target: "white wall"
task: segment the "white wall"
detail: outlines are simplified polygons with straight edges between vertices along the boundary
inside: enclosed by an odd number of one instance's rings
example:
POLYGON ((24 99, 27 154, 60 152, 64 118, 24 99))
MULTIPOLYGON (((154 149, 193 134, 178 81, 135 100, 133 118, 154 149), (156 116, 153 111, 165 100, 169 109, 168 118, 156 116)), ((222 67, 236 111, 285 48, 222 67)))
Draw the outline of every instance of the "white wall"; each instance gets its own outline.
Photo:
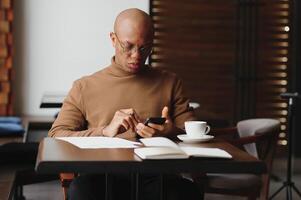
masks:
POLYGON ((149 11, 149 0, 22 0, 14 2, 15 14, 14 26, 15 54, 14 59, 15 79, 14 83, 15 103, 15 109, 17 114, 28 115, 52 115, 58 110, 50 109, 40 109, 39 106, 43 93, 48 92, 67 92, 72 85, 73 81, 85 75, 90 74, 101 69, 109 64, 114 51, 110 41, 109 34, 113 29, 114 20, 118 13, 127 8, 134 7, 139 8, 147 12, 149 11))

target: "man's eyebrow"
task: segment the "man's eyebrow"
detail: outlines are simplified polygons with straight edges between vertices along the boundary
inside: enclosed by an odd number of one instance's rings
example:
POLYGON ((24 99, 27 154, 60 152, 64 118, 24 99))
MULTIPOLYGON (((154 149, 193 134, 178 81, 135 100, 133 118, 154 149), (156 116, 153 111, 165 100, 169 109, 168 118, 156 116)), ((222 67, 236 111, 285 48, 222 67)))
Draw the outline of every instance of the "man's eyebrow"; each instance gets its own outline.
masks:
MULTIPOLYGON (((148 42, 144 44, 141 46, 139 47, 142 47, 149 46, 153 44, 153 42, 149 41, 151 42, 148 42)), ((126 40, 125 43, 127 43, 129 45, 136 45, 126 40)))

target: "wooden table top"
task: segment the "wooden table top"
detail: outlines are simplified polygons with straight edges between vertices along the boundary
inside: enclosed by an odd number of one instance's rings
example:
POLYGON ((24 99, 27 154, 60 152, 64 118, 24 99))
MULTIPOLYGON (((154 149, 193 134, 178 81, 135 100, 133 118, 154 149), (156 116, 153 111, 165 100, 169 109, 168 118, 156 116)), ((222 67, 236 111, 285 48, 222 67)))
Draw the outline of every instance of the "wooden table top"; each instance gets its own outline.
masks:
POLYGON ((162 160, 143 160, 136 156, 133 149, 120 148, 112 149, 105 148, 101 149, 81 149, 67 142, 61 140, 57 140, 53 138, 46 138, 40 143, 36 166, 37 172, 42 173, 54 174, 63 172, 82 173, 127 173, 131 172, 156 173, 169 173, 192 172, 215 173, 248 173, 261 174, 266 172, 266 168, 265 164, 254 157, 224 141, 216 140, 206 143, 196 144, 201 147, 218 148, 225 150, 233 156, 233 159, 202 158, 196 157, 192 157, 188 159, 162 160))

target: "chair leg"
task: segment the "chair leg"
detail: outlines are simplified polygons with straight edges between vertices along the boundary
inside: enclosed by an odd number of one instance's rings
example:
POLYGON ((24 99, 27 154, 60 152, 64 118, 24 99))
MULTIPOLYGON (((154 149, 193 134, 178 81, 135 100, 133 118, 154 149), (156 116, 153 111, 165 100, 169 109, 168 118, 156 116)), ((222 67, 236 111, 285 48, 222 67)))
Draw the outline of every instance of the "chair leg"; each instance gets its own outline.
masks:
POLYGON ((258 199, 263 200, 267 200, 268 198, 269 192, 270 176, 268 174, 264 174, 263 176, 262 174, 262 185, 260 193, 260 198, 258 199))
POLYGON ((17 186, 16 186, 14 195, 13 199, 14 197, 14 200, 26 200, 25 196, 23 194, 23 186, 21 185, 17 186))
POLYGON ((77 176, 77 174, 71 173, 60 173, 60 179, 62 187, 63 192, 64 200, 67 200, 68 196, 67 194, 68 192, 68 188, 73 179, 77 176))
POLYGON ((67 194, 68 190, 67 192, 68 188, 64 187, 63 188, 63 192, 64 200, 67 200, 67 196, 68 196, 67 194))

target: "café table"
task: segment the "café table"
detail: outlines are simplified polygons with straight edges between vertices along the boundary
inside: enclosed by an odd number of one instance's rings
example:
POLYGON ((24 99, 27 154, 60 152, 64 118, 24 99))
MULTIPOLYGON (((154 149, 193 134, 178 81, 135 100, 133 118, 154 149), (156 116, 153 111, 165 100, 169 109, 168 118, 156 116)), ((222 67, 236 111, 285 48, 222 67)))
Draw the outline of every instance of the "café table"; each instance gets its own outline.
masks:
POLYGON ((41 105, 40 103, 40 108, 61 108, 61 107, 66 96, 66 94, 64 93, 46 93, 42 96, 41 105))
MULTIPOLYGON (((136 191, 133 194, 137 200, 139 196, 138 189, 139 174, 149 173, 154 174, 187 173, 242 173, 263 174, 267 171, 265 163, 241 150, 222 140, 215 139, 210 142, 195 144, 196 146, 210 148, 219 148, 224 150, 232 155, 232 159, 208 158, 192 157, 188 159, 176 159, 154 160, 143 160, 134 154, 134 150, 130 148, 111 148, 89 149, 81 149, 65 141, 54 139, 56 138, 45 138, 40 144, 36 164, 36 171, 39 173, 53 174, 66 173, 78 173, 105 174, 128 173, 133 175, 132 182, 135 186, 136 191)), ((107 199, 110 199, 110 188, 108 185, 106 188, 107 199)), ((107 182, 109 186, 109 178, 107 182)))

